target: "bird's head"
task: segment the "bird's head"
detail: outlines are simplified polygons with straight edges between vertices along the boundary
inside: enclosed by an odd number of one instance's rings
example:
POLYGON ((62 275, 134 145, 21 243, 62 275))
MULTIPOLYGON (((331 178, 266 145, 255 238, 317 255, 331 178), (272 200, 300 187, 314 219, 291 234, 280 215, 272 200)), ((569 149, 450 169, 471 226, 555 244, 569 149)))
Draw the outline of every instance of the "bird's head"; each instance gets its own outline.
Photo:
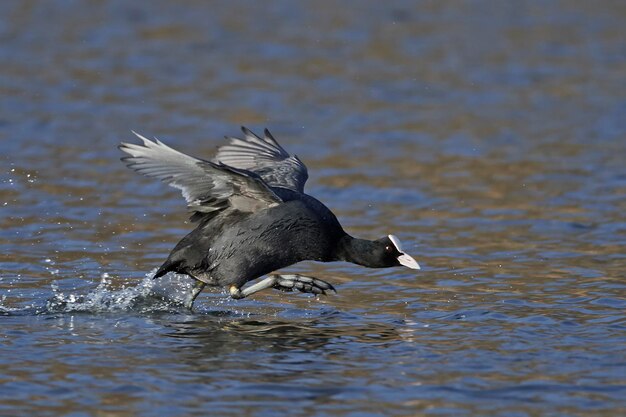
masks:
POLYGON ((380 267, 404 266, 413 269, 420 269, 418 262, 412 257, 403 251, 400 240, 395 235, 389 235, 375 241, 374 249, 375 253, 374 258, 378 258, 380 262, 380 267))

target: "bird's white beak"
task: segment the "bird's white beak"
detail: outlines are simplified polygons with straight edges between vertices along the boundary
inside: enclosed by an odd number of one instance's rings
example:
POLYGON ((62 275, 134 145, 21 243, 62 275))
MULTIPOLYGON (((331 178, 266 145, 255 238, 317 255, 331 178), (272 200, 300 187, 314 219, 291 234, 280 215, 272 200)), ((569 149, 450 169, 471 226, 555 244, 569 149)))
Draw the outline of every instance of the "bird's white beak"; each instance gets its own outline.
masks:
POLYGON ((403 253, 402 255, 397 258, 401 265, 405 266, 412 269, 417 269, 419 271, 420 267, 418 263, 415 259, 408 255, 403 253))
POLYGON ((419 270, 420 267, 417 261, 409 255, 403 252, 400 240, 394 235, 388 235, 389 238, 396 248, 401 254, 397 259, 400 264, 409 268, 419 270))

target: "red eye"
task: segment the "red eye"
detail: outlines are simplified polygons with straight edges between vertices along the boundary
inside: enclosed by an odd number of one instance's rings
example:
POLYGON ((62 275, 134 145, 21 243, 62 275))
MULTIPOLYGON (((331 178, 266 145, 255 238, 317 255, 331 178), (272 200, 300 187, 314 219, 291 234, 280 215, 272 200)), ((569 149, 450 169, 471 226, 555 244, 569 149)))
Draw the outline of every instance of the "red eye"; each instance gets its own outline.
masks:
POLYGON ((387 252, 392 252, 392 250, 391 246, 386 246, 385 249, 387 252))

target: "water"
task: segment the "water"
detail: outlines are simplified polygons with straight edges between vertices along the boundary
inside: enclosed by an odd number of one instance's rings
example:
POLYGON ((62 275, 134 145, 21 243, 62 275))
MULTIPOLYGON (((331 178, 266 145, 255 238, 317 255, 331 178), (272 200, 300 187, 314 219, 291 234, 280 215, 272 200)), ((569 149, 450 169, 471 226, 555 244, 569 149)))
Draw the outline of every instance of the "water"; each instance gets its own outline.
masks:
POLYGON ((77 416, 89 415, 433 416, 615 416, 626 413, 626 308, 624 272, 626 268, 626 41, 623 30, 626 8, 621 2, 361 2, 351 7, 330 2, 231 2, 222 4, 155 2, 5 1, 0 8, 0 415, 77 416), (236 302, 218 290, 204 292, 191 312, 180 305, 191 284, 181 275, 154 282, 149 278, 179 238, 192 229, 178 192, 125 169, 116 146, 133 129, 195 155, 211 157, 224 135, 236 134, 240 123, 259 131, 267 125, 289 151, 297 153, 310 168, 307 190, 331 207, 351 234, 372 239, 394 232, 424 268, 417 272, 406 269, 369 270, 352 265, 304 263, 289 269, 329 280, 339 293, 326 297, 268 292, 236 302))

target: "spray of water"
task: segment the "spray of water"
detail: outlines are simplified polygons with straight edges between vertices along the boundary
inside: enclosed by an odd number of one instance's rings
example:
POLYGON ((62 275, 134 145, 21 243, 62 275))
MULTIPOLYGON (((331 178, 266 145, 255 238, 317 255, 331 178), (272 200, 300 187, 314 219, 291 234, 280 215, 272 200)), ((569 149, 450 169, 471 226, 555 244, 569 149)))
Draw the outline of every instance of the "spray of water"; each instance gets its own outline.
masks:
POLYGON ((180 310, 191 293, 192 282, 187 276, 171 274, 158 280, 151 279, 155 271, 149 271, 138 285, 116 287, 112 285, 112 280, 108 274, 102 274, 100 282, 96 288, 86 294, 79 294, 63 291, 56 285, 52 286, 53 296, 47 300, 44 312, 48 313, 55 312, 89 312, 93 313, 106 312, 118 312, 129 311, 148 312, 180 310))

